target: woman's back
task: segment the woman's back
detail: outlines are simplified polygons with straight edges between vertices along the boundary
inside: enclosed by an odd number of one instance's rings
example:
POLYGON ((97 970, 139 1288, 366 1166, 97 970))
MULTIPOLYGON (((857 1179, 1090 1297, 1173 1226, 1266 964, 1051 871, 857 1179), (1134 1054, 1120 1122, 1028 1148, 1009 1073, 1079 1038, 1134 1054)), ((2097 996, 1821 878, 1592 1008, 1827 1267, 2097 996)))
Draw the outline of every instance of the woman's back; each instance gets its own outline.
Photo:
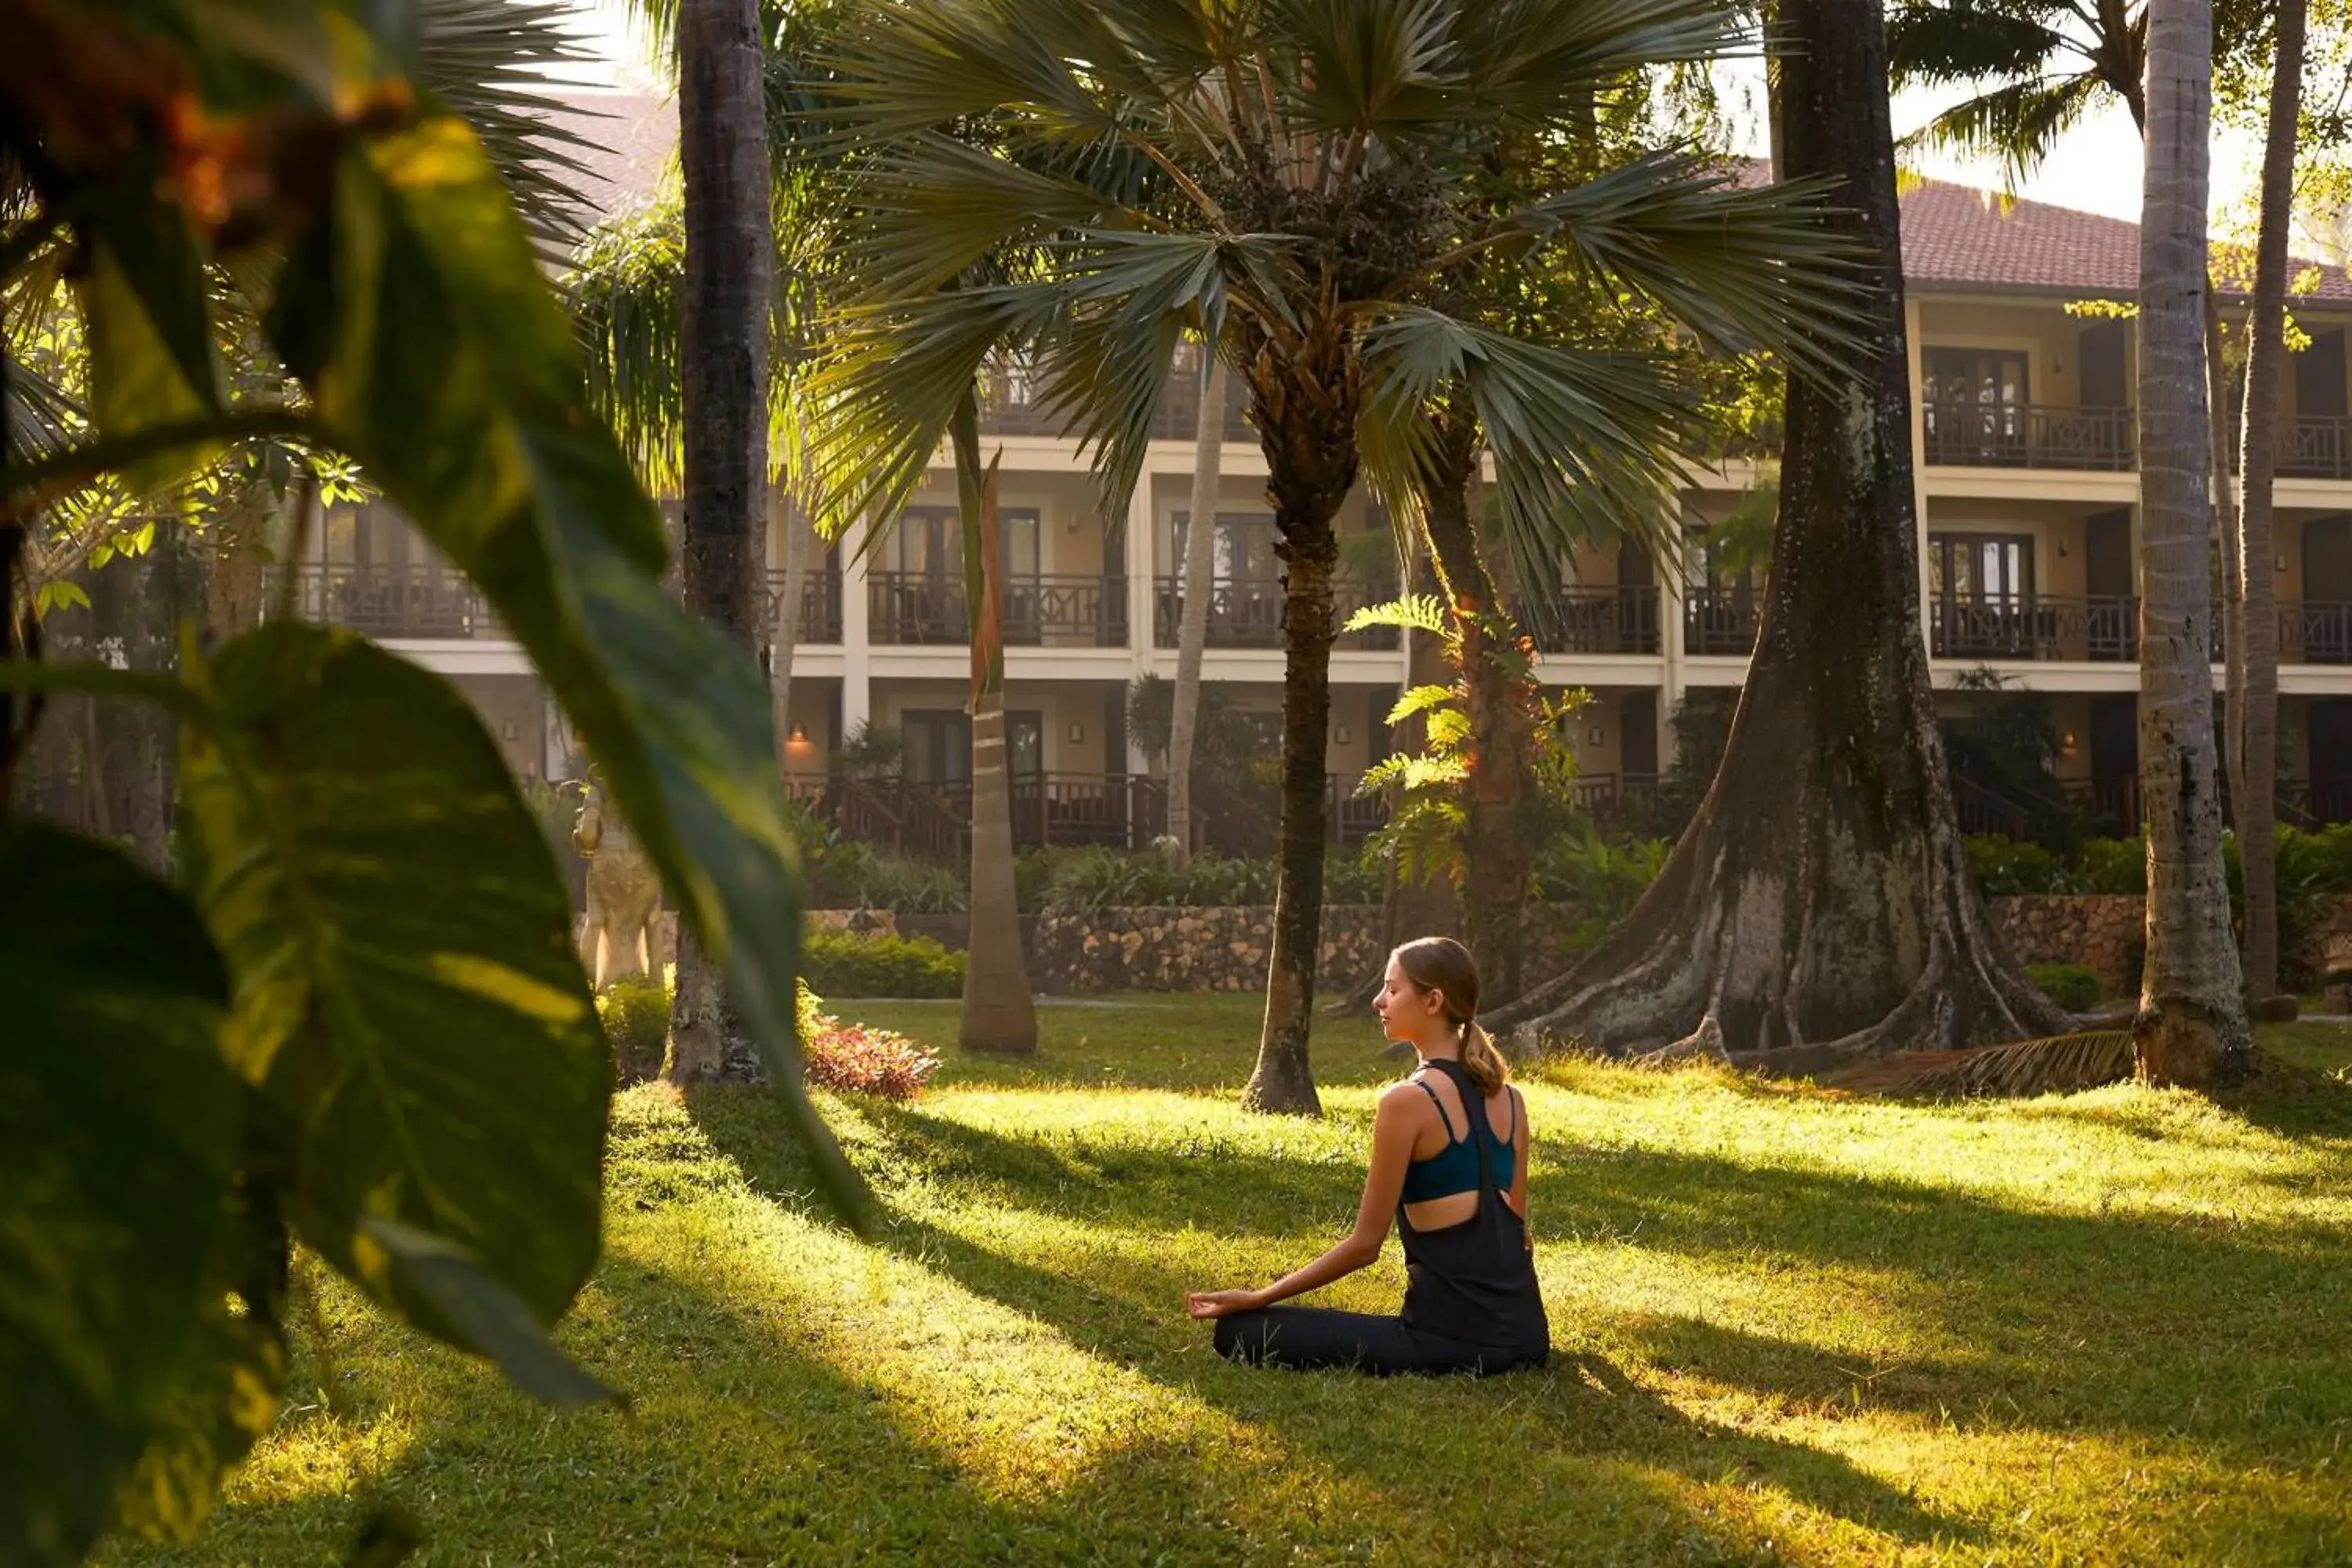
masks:
POLYGON ((1444 1079, 1455 1106, 1476 1105, 1481 1112, 1448 1125, 1465 1128, 1475 1188, 1430 1203, 1400 1203, 1400 1226, 1409 1278, 1402 1316, 1408 1325, 1476 1342, 1530 1345, 1548 1342, 1549 1330, 1524 1218, 1508 1196, 1518 1182, 1496 1180, 1498 1166, 1521 1175, 1519 1152, 1502 1142, 1494 1122, 1495 1103, 1499 1100, 1518 1142, 1525 1143, 1524 1122, 1517 1095, 1506 1086, 1496 1096, 1482 1096, 1459 1061, 1433 1058, 1423 1071, 1444 1079), (1435 1210, 1467 1210, 1458 1217, 1416 1219, 1412 1209, 1435 1210))

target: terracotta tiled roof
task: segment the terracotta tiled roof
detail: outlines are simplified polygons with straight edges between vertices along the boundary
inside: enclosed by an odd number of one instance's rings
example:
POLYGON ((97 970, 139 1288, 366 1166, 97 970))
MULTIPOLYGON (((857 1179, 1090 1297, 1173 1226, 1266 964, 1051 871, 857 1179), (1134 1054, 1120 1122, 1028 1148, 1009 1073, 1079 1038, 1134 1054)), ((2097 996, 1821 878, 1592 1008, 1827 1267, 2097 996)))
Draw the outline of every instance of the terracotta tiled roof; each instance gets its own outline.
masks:
MULTIPOLYGON (((2130 297, 2137 289, 2139 227, 2127 221, 2026 200, 2005 203, 1994 194, 1945 182, 1927 181, 1901 197, 1902 237, 1906 286, 1921 289, 1989 289, 2074 295, 2130 297)), ((2316 292, 2317 299, 2352 302, 2352 277, 2342 268, 2325 268, 2316 292)), ((2296 261, 2297 273, 2316 264, 2296 261)))

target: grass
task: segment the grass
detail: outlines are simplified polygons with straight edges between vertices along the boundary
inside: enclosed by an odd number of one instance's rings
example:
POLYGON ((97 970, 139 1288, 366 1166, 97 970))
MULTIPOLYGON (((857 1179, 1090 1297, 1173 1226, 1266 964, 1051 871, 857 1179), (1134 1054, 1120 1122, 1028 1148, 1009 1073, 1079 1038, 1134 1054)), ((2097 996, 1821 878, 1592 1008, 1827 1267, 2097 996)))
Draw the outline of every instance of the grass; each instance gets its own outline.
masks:
MULTIPOLYGON (((1379 1061, 1369 1028, 1332 1025, 1316 1042, 1330 1115, 1319 1123, 1249 1118, 1234 1106, 1255 1028, 1251 1000, 1202 996, 1045 1009, 1035 1062, 950 1060, 916 1107, 837 1103, 834 1121, 881 1199, 875 1237, 856 1240, 814 1210, 773 1109, 755 1092, 632 1090, 615 1110, 606 1262, 562 1333, 572 1353, 633 1397, 630 1411, 551 1415, 506 1392, 493 1374, 386 1324, 339 1287, 319 1292, 327 1337, 302 1345, 292 1403, 192 1550, 114 1550, 110 1563, 277 1563, 334 1561, 371 1509, 390 1504, 417 1521, 426 1563, 704 1564, 774 1563, 2326 1563, 2352 1558, 2352 1029, 2299 1024, 2265 1036, 2284 1063, 2223 1103, 2122 1088, 2037 1101, 1934 1108, 1864 1100, 1693 1070, 1665 1076, 1563 1062, 1528 1084, 1537 1136, 1532 1203, 1557 1352, 1548 1371, 1486 1384, 1255 1373, 1218 1363, 1180 1307, 1184 1287, 1265 1280, 1339 1235, 1355 1205, 1379 1061)), ((1402 1283, 1393 1248, 1381 1265, 1326 1293, 1336 1305, 1392 1310, 1402 1283)), ((953 1005, 873 1005, 854 1011, 948 1046, 953 1005)))

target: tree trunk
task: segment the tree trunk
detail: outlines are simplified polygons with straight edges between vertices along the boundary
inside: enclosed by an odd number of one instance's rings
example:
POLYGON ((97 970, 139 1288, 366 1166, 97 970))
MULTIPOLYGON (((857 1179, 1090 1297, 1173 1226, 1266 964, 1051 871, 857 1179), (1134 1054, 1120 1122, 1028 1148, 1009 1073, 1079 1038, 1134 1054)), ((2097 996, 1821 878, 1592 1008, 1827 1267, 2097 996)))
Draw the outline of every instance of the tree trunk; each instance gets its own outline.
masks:
POLYGON ((1908 383, 1883 22, 1875 0, 1783 0, 1778 24, 1791 47, 1780 74, 1786 177, 1837 177, 1843 224, 1863 247, 1877 278, 1862 330, 1867 343, 1855 379, 1834 386, 1795 378, 1789 391, 1780 509, 1757 651, 1714 785, 1655 883, 1625 922, 1573 970, 1496 1015, 1527 1047, 1550 1035, 1620 1054, 1707 1054, 1776 1070, 1812 1073, 1895 1048, 1943 1048, 2061 1031, 2067 1023, 2006 954, 1968 877, 1964 843, 1955 819, 1919 623, 1908 383))
POLYGON ((2225 703, 2222 712, 2221 767, 2229 798, 2242 813, 2245 797, 2243 723, 2246 658, 2238 541, 2239 512, 2231 480, 2227 409, 2226 347, 2216 291, 2209 272, 2204 311, 2208 447, 2211 497, 2210 515, 2217 537, 2210 542, 2221 573, 2219 594, 2225 703))
POLYGON ((971 647, 971 790, 970 932, 959 1041, 964 1049, 1030 1055, 1037 1048, 1036 1017, 1020 938, 1009 782, 1009 758, 1004 709, 1001 581, 1003 560, 997 508, 997 467, 992 459, 983 470, 980 459, 976 394, 968 390, 950 427, 962 520, 962 549, 971 647))
POLYGON ((1188 865, 1193 841, 1191 792, 1192 753, 1211 596, 1216 507, 1220 480, 1227 373, 1213 343, 1202 343, 1205 363, 1195 439, 1195 455, 1184 555, 1181 564, 1181 615, 1169 744, 1168 829, 1171 866, 1180 872, 1188 865))
POLYGON ((2232 691, 2232 739, 2242 755, 2236 807, 2246 912, 2242 975, 2249 997, 2263 1000, 2277 989, 2279 966, 2274 830, 2278 628, 2274 575, 2273 484, 2276 462, 2276 420, 2283 358, 2285 289, 2306 25, 2305 0, 2280 0, 2276 21, 2274 69, 2261 184, 2261 213, 2249 332, 2250 353, 2242 442, 2243 456, 2238 552, 2244 678, 2232 691))
POLYGON ((2139 373, 2142 537, 2140 753, 2147 839, 2147 952, 2141 1005, 2134 1027, 2137 1075, 2151 1084, 2199 1084, 2242 1071, 2252 1052, 2223 873, 2212 716, 2208 416, 2202 327, 2207 283, 2207 216, 2211 51, 2210 0, 2151 0, 2148 16, 2147 125, 2140 267, 2142 353, 2139 373))
MULTIPOLYGON (((210 565, 206 577, 205 637, 208 645, 217 645, 260 624, 268 589, 267 573, 271 512, 263 486, 255 483, 236 505, 216 515, 208 529, 205 542, 210 565)), ((282 570, 298 574, 302 563, 288 562, 282 570)))
POLYGON ((1535 855, 1527 820, 1535 797, 1535 686, 1515 675, 1517 661, 1496 644, 1519 640, 1472 521, 1471 489, 1477 476, 1477 445, 1468 428, 1446 428, 1439 434, 1424 509, 1428 536, 1460 641, 1465 710, 1471 724, 1469 774, 1465 785, 1461 890, 1463 934, 1479 969, 1482 999, 1491 1009, 1515 1001, 1524 986, 1524 910, 1535 855))
POLYGON ((806 556, 810 539, 808 526, 781 484, 772 489, 772 499, 782 530, 782 565, 769 666, 778 774, 781 778, 789 765, 790 707, 792 672, 801 626, 806 556))
POLYGON ((1333 577, 1339 556, 1333 520, 1355 483, 1358 470, 1356 431, 1360 385, 1344 323, 1327 313, 1307 318, 1282 354, 1257 342, 1244 362, 1252 396, 1252 415, 1266 458, 1285 593, 1283 625, 1286 652, 1277 880, 1265 1005, 1257 1062, 1243 1095, 1244 1108, 1264 1112, 1320 1115, 1307 1053, 1320 937, 1327 823, 1326 748, 1329 723, 1329 665, 1333 637, 1333 577))
MULTIPOLYGON (((772 241, 758 0, 682 0, 677 17, 686 251, 680 315, 684 440, 682 582, 685 601, 755 656, 765 616, 761 565, 767 472, 767 363, 772 241)), ((681 927, 667 1079, 682 1082, 751 1074, 755 1059, 741 1037, 716 960, 681 927)))

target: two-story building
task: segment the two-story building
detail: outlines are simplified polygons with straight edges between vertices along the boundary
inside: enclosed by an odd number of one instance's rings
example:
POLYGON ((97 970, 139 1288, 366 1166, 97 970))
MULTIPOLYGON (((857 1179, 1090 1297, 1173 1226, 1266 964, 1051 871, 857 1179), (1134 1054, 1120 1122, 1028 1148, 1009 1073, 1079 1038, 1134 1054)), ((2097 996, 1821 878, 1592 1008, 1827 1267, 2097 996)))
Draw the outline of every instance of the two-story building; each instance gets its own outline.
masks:
MULTIPOLYGON (((2011 686, 2048 693, 2061 738, 2060 777, 2069 795, 2122 823, 2137 818, 2137 502, 2134 322, 2084 305, 2135 297, 2138 236, 2130 223, 1929 183, 1903 198, 1923 627, 1941 688, 1989 668, 2011 686)), ((1152 760, 1129 734, 1128 692, 1141 676, 1174 677, 1198 380, 1180 363, 1141 479, 1123 510, 1108 516, 1084 457, 1009 375, 993 387, 983 431, 1001 461, 1004 635, 1017 833, 1024 838, 1140 844, 1159 830, 1152 760)), ((940 805, 923 845, 951 843, 969 774, 966 620, 953 479, 943 458, 925 487, 869 551, 808 546, 782 769, 798 791, 817 794, 845 741, 868 726, 898 738, 902 775, 940 805)), ((1672 716, 1689 692, 1742 682, 1762 596, 1754 568, 1733 572, 1708 545, 1708 530, 1767 476, 1753 461, 1688 469, 1680 560, 1659 563, 1628 541, 1596 539, 1566 562, 1531 621, 1546 684, 1591 692, 1573 728, 1587 796, 1597 807, 1643 796, 1673 763, 1672 716)), ((2289 821, 2352 819, 2352 397, 2344 342, 2352 321, 2352 279, 2330 269, 2293 307, 2310 345, 2293 357, 2282 417, 2274 579, 2280 605, 2282 807, 2289 821)), ((574 766, 527 660, 455 576, 380 506, 328 516, 303 571, 310 613, 362 629, 460 681, 482 705, 519 770, 548 773, 574 766)), ((1256 724, 1267 757, 1279 732, 1282 588, 1262 458, 1236 400, 1227 416, 1203 677, 1256 724)), ((1344 635, 1333 657, 1328 759, 1336 834, 1356 837, 1376 819, 1350 791, 1388 742, 1384 715, 1409 675, 1397 633, 1344 635)), ((1394 595, 1401 574, 1389 529, 1360 495, 1344 511, 1342 611, 1394 595)))

